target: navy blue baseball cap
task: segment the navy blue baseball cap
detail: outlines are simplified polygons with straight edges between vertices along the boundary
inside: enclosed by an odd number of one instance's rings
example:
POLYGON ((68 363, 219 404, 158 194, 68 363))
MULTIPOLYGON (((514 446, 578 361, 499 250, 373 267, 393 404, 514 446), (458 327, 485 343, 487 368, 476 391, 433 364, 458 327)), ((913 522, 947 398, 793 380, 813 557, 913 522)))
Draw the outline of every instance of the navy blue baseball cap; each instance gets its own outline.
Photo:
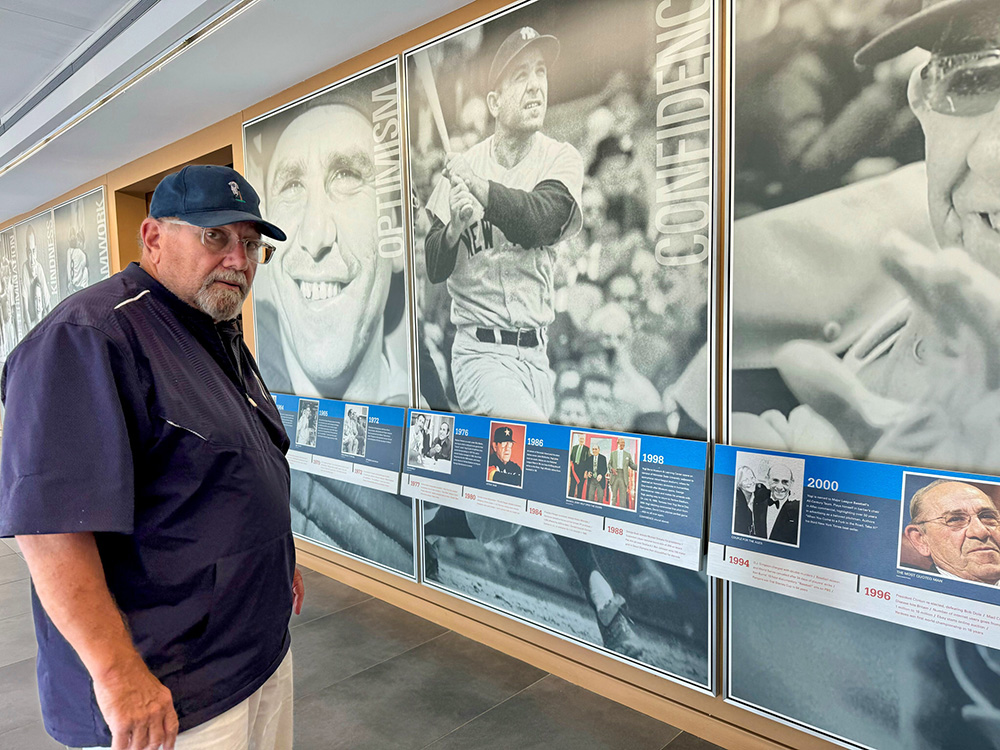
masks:
POLYGON ((512 428, 506 425, 502 425, 494 430, 493 437, 493 442, 499 443, 510 442, 515 442, 513 437, 512 428))
POLYGON ((284 241, 288 238, 280 228, 262 219, 260 211, 260 200, 254 188, 233 168, 215 165, 189 165, 177 172, 166 176, 155 189, 150 204, 149 215, 153 218, 175 217, 198 227, 215 227, 244 221, 253 222, 261 234, 279 241, 284 241))

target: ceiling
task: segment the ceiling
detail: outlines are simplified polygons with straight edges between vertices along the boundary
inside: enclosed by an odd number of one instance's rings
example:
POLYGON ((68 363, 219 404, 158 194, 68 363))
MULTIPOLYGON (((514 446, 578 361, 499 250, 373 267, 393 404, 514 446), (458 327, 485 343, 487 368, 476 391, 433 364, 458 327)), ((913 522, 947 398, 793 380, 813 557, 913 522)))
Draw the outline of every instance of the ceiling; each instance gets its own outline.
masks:
POLYGON ((5 122, 13 110, 37 88, 86 47, 88 40, 134 4, 135 0, 26 0, 0 0, 0 69, 5 73, 0 79, 0 121, 5 122))
POLYGON ((0 225, 118 167, 245 109, 276 93, 466 4, 466 0, 121 0, 0 0, 0 138, 0 225), (36 102, 45 86, 54 87, 36 102))

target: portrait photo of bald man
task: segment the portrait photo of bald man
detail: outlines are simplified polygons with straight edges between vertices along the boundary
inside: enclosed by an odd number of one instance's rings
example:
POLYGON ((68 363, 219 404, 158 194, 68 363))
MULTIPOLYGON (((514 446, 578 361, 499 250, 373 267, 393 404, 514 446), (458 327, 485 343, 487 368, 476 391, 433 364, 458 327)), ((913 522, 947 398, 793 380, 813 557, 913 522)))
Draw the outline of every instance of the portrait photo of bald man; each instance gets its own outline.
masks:
POLYGON ((926 571, 949 580, 962 580, 994 587, 1000 582, 1000 517, 995 498, 1000 492, 999 486, 947 478, 936 478, 920 475, 907 475, 907 483, 914 489, 908 501, 909 521, 904 527, 899 566, 926 571))

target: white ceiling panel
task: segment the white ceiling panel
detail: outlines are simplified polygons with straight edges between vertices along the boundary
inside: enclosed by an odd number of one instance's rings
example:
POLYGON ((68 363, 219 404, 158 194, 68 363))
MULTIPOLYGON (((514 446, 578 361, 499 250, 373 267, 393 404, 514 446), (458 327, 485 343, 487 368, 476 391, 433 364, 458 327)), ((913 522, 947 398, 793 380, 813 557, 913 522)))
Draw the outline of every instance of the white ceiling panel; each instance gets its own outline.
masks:
POLYGON ((27 16, 59 23, 94 32, 110 20, 123 6, 131 6, 135 0, 0 0, 0 9, 27 16))
POLYGON ((107 172, 255 104, 273 94, 466 4, 467 0, 364 0, 261 0, 239 16, 108 103, 16 167, 0 176, 0 224, 107 172), (233 54, 242 48, 247 54, 233 54))
POLYGON ((0 68, 4 73, 0 78, 0 113, 6 113, 17 103, 60 66, 63 60, 91 35, 91 31, 70 25, 23 14, 0 8, 0 68))

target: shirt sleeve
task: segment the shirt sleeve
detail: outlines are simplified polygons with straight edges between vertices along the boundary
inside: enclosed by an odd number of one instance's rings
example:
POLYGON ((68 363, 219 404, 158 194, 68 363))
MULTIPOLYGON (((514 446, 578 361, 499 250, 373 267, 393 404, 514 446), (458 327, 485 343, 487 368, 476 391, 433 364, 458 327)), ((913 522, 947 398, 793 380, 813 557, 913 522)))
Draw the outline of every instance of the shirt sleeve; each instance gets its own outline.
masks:
POLYGON ((439 218, 435 217, 430 230, 425 238, 424 247, 426 265, 428 280, 433 284, 441 283, 449 278, 456 265, 459 242, 452 246, 448 246, 444 239, 446 228, 439 218))
POLYGON ((5 404, 3 445, 0 454, 0 535, 82 532, 132 532, 135 498, 133 461, 123 383, 134 376, 134 367, 105 333, 88 326, 59 323, 25 340, 11 355, 4 369, 0 392, 5 404))
POLYGON ((489 181, 489 199, 485 214, 486 219, 501 229, 508 240, 526 249, 536 248, 554 244, 559 241, 570 224, 573 216, 579 210, 567 187, 557 180, 545 180, 529 192, 507 187, 493 181, 489 181))

